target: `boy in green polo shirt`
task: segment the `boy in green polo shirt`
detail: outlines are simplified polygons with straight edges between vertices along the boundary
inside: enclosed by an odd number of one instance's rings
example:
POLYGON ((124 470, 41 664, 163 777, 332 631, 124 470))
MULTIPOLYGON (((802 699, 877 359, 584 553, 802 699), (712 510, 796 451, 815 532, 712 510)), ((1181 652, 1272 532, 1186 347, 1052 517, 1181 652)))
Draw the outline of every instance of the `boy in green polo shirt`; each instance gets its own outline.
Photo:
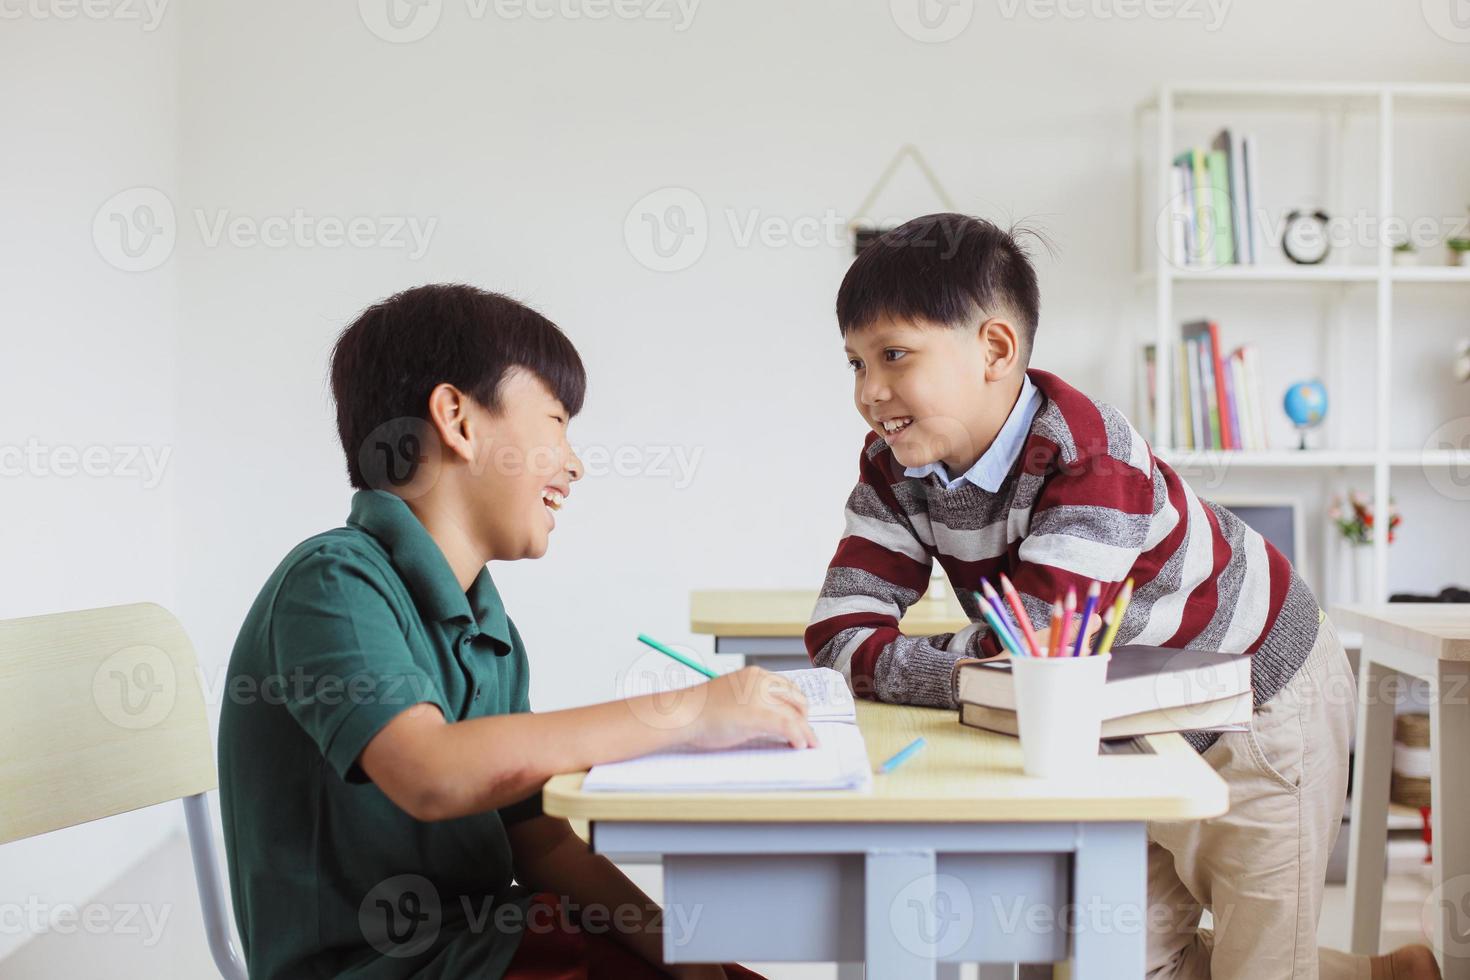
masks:
POLYGON ((343 332, 332 355, 331 381, 349 477, 357 490, 346 526, 312 537, 289 552, 256 598, 233 649, 219 735, 221 806, 236 915, 251 978, 493 978, 537 975, 718 977, 753 975, 738 967, 661 967, 661 912, 609 862, 591 853, 564 821, 540 813, 539 788, 549 776, 685 744, 716 748, 771 734, 799 747, 815 744, 800 691, 777 676, 751 667, 692 689, 674 712, 646 697, 548 713, 529 712, 527 655, 486 568, 487 561, 540 557, 581 465, 567 442, 567 423, 581 408, 586 378, 574 346, 549 320, 510 299, 465 286, 437 285, 408 290, 371 307, 343 332))

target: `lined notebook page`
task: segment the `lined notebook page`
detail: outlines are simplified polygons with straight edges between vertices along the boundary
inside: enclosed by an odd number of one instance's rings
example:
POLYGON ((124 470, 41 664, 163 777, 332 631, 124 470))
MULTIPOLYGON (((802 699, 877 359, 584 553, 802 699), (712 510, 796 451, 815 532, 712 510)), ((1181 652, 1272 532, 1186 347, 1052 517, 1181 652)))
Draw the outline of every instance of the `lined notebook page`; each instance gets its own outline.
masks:
POLYGON ((728 792, 865 789, 871 786, 872 777, 862 736, 856 725, 842 722, 814 722, 812 726, 820 743, 816 748, 798 750, 770 739, 727 750, 677 750, 594 767, 585 778, 582 787, 585 791, 728 792))

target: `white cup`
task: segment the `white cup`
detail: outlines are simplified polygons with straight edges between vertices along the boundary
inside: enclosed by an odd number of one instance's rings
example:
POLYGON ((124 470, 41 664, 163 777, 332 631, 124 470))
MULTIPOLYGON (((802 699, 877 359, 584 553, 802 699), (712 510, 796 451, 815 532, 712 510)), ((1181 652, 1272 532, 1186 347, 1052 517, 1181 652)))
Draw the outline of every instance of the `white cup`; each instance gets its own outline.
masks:
POLYGON ((1015 657, 1011 659, 1024 771, 1028 776, 1045 777, 1065 776, 1082 772, 1094 765, 1099 753, 1102 691, 1111 654, 1074 657, 1015 657))

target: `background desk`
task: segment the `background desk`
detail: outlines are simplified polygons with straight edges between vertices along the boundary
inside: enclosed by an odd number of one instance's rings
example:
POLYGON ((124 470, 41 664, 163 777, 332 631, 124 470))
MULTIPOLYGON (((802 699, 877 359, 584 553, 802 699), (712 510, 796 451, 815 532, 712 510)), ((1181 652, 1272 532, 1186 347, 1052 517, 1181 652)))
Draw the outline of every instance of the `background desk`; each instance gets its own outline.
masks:
POLYGON ((557 776, 543 790, 547 813, 590 821, 593 850, 613 857, 661 859, 671 927, 665 938, 665 954, 673 962, 730 961, 866 962, 871 977, 917 980, 936 977, 936 963, 1071 961, 1076 980, 1128 980, 1143 977, 1146 933, 1146 820, 1207 818, 1226 811, 1228 789, 1211 768, 1176 734, 1147 739, 1155 754, 1101 757, 1092 777, 1077 783, 1025 778, 1016 739, 960 726, 951 711, 859 702, 858 717, 874 767, 917 736, 926 737, 927 747, 894 773, 877 776, 873 792, 709 794, 584 793, 581 774, 557 776), (1075 929, 1058 928, 1054 916, 1069 905, 1076 907, 1075 929))
POLYGON ((1362 634, 1350 832, 1348 883, 1351 947, 1354 953, 1376 953, 1380 935, 1389 790, 1392 766, 1395 704, 1390 679, 1394 671, 1423 679, 1430 685, 1432 844, 1434 887, 1426 913, 1434 916, 1436 946, 1445 980, 1470 980, 1470 770, 1470 604, 1383 604, 1334 608, 1335 621, 1362 634))
MULTIPOLYGON (((796 669, 811 666, 803 641, 803 634, 809 623, 819 594, 814 590, 720 590, 690 592, 691 632, 714 635, 715 653, 744 655, 746 663, 772 670, 796 669)), ((921 636, 956 631, 971 624, 956 600, 951 596, 943 600, 922 599, 910 608, 899 626, 906 635, 921 636)))

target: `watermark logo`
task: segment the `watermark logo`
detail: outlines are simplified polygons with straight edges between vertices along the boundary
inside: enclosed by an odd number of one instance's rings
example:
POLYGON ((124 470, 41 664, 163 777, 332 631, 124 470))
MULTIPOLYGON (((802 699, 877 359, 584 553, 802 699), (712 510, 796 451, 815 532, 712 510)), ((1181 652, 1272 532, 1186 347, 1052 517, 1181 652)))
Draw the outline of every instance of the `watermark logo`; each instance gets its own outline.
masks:
POLYGON ((389 492, 408 500, 418 499, 436 484, 442 467, 442 449, 437 433, 427 420, 413 417, 401 417, 387 422, 375 428, 362 443, 358 455, 358 468, 368 487, 389 492))
POLYGON ((944 959, 957 953, 969 940, 975 926, 975 912, 972 895, 962 880, 951 874, 928 874, 916 878, 898 892, 890 905, 890 926, 902 946, 916 956, 933 959, 944 959))
POLYGON ((93 700, 104 717, 118 727, 130 730, 141 730, 151 728, 166 719, 172 711, 177 695, 177 675, 172 659, 161 649, 148 645, 139 645, 118 650, 103 661, 94 673, 92 686, 93 700))
POLYGON ((680 187, 666 187, 654 191, 639 199, 627 213, 624 223, 624 238, 628 250, 639 263, 652 271, 673 272, 689 268, 703 255, 710 235, 708 216, 703 200, 694 191, 680 187))
MULTIPOLYGON (((703 711, 708 697, 708 689, 702 676, 656 651, 646 650, 625 670, 619 673, 616 680, 617 698, 626 702, 636 718, 650 728, 657 730, 672 730, 684 728, 693 723, 703 711)), ((694 662, 700 662, 700 656, 687 646, 671 645, 672 648, 694 662)))
POLYGON ((144 32, 153 32, 160 26, 170 0, 0 0, 0 20, 72 21, 79 19, 101 21, 138 22, 144 32))
POLYGON ((94 244, 101 256, 112 266, 126 272, 143 272, 157 268, 169 258, 175 246, 177 235, 177 221, 172 203, 163 192, 153 187, 139 186, 119 192, 101 205, 94 216, 92 230, 94 244))
POLYGON ((1426 480, 1433 489, 1448 499, 1461 502, 1470 501, 1470 416, 1460 416, 1441 425, 1432 432, 1422 447, 1425 461, 1421 468, 1426 480), (1451 451, 1462 454, 1443 466, 1429 465, 1428 454, 1451 451))
POLYGON ((1453 43, 1461 44, 1470 43, 1470 0, 1421 0, 1421 11, 1425 21, 1433 32, 1440 37, 1453 43))
POLYGON ((443 0, 358 0, 359 16, 368 30, 382 40, 396 44, 411 43, 422 39, 434 30, 442 16, 443 0))
POLYGON ((890 0, 890 14, 895 24, 908 36, 923 43, 941 43, 949 41, 960 35, 968 26, 973 18, 975 10, 975 0, 890 0))
POLYGON ((1443 959, 1462 959, 1470 956, 1470 875, 1458 875, 1444 882, 1430 893, 1421 909, 1421 922, 1424 936, 1433 943, 1443 959), (1442 923, 1443 933, 1436 936, 1437 928, 1442 923))
POLYGON ((429 949, 437 939, 442 923, 442 913, 439 894, 433 883, 421 875, 403 874, 382 881, 365 896, 359 908, 359 928, 370 946, 385 956, 395 958, 413 957, 429 949))

